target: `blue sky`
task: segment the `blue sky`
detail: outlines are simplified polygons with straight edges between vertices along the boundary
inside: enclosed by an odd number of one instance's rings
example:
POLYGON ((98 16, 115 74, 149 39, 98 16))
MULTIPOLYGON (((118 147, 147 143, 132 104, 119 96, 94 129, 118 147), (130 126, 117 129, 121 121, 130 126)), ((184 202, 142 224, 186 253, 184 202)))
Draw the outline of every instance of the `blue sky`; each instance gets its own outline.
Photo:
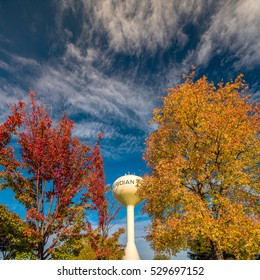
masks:
MULTIPOLYGON (((161 105, 161 97, 165 95, 165 88, 172 87, 181 82, 181 74, 189 71, 191 63, 197 67, 197 77, 207 75, 214 82, 235 78, 239 73, 243 73, 253 99, 259 99, 260 95, 259 75, 260 71, 260 2, 256 0, 127 0, 62 0, 58 1, 50 0, 41 1, 27 0, 0 0, 0 122, 4 120, 9 113, 8 104, 19 99, 27 100, 28 89, 32 87, 36 92, 39 100, 50 107, 51 116, 57 121, 65 111, 75 122, 74 135, 92 146, 96 136, 101 130, 105 135, 101 145, 105 163, 107 184, 112 184, 119 177, 129 172, 139 175, 149 172, 142 157, 145 147, 145 139, 154 128, 149 125, 154 108, 161 105)), ((140 206, 136 209, 137 227, 137 246, 141 251, 143 258, 152 258, 152 253, 143 238, 145 234, 142 228, 149 223, 148 218, 141 215, 140 206)), ((0 203, 8 203, 12 209, 19 211, 19 207, 11 199, 10 193, 0 193, 0 203)), ((125 224, 123 209, 118 218, 118 224, 125 224)))

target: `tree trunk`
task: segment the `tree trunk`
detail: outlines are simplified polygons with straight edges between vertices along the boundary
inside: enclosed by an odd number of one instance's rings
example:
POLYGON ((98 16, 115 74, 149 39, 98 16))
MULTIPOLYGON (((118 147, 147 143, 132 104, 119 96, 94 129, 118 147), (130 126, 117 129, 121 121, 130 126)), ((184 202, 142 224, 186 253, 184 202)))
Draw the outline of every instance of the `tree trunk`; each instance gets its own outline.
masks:
POLYGON ((44 260, 44 243, 43 242, 39 242, 38 244, 37 257, 38 260, 44 260))
POLYGON ((214 260, 224 260, 224 256, 222 251, 220 251, 217 247, 216 242, 212 241, 210 241, 212 249, 213 257, 214 260))

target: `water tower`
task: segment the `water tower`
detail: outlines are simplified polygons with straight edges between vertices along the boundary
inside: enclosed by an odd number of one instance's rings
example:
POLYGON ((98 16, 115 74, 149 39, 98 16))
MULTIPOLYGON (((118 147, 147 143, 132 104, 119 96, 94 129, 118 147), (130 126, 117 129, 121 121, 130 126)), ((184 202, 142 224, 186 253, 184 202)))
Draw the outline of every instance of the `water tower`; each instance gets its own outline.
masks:
POLYGON ((127 242, 125 250, 125 254, 124 259, 127 260, 139 260, 140 258, 135 244, 134 235, 134 207, 142 201, 136 194, 137 188, 137 182, 143 178, 133 175, 126 175, 119 178, 114 182, 112 191, 115 198, 117 200, 125 206, 127 207, 127 242))

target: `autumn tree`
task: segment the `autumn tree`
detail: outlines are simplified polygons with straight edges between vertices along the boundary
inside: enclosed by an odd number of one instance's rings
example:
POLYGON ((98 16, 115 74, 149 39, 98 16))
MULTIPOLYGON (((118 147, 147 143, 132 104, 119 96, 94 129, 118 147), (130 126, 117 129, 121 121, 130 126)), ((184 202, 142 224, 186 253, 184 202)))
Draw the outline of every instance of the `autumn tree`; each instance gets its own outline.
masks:
POLYGON ((153 260, 171 260, 171 258, 169 254, 163 253, 159 253, 155 252, 153 260))
POLYGON ((260 190, 259 171, 260 165, 259 124, 259 107, 255 104, 249 102, 249 96, 241 74, 235 81, 230 81, 225 84, 221 82, 216 86, 207 80, 205 76, 194 82, 194 72, 185 78, 185 82, 173 88, 169 88, 161 108, 155 109, 152 123, 156 125, 157 129, 149 135, 146 141, 147 146, 144 157, 152 171, 150 175, 146 175, 139 188, 139 195, 147 200, 143 210, 149 214, 152 221, 147 238, 156 251, 163 251, 170 249, 173 254, 189 248, 193 251, 211 255, 213 259, 222 259, 226 256, 231 256, 235 259, 253 259, 260 250, 260 211, 259 198, 260 190))
MULTIPOLYGON (((2 188, 10 188, 14 191, 16 199, 25 206, 27 210, 26 215, 27 222, 34 231, 42 237, 37 243, 35 250, 37 259, 48 259, 59 245, 62 236, 72 234, 77 226, 78 217, 84 210, 81 204, 76 204, 74 200, 75 196, 81 191, 86 191, 87 187, 89 158, 90 147, 81 143, 78 138, 72 137, 73 122, 68 120, 66 116, 54 126, 46 110, 41 106, 36 103, 34 94, 31 90, 30 95, 30 108, 26 110, 21 105, 19 110, 12 106, 12 110, 20 116, 19 120, 20 130, 17 135, 17 139, 21 153, 21 163, 14 159, 14 155, 9 147, 6 152, 1 150, 2 159, 9 151, 9 158, 12 164, 9 164, 5 171, 2 183, 2 188)), ((6 161, 2 160, 1 164, 4 165, 6 161)))
MULTIPOLYGON (((91 202, 90 209, 96 210, 98 218, 98 224, 95 229, 88 221, 87 232, 87 239, 85 245, 90 248, 94 255, 94 259, 107 260, 120 259, 124 256, 123 246, 119 244, 119 237, 125 231, 121 228, 110 236, 109 235, 109 230, 111 226, 111 223, 114 219, 120 207, 117 207, 113 212, 109 211, 108 202, 105 195, 109 191, 109 187, 106 186, 105 179, 103 158, 101 157, 100 148, 100 141, 102 137, 102 134, 99 135, 99 140, 94 146, 93 153, 92 151, 91 155, 90 178, 88 192, 85 197, 91 202)), ((84 250, 81 254, 82 258, 84 255, 84 250)))
POLYGON ((120 259, 122 254, 121 246, 117 242, 122 230, 121 228, 110 237, 108 232, 111 222, 117 213, 118 209, 111 214, 108 210, 108 204, 106 196, 108 188, 105 184, 104 166, 99 144, 102 135, 99 135, 99 141, 95 144, 93 149, 81 143, 78 138, 72 137, 73 122, 68 120, 66 115, 55 126, 46 109, 36 103, 34 91, 30 91, 29 95, 30 101, 29 109, 22 101, 11 107, 12 114, 0 127, 0 166, 1 189, 11 188, 15 194, 15 198, 26 207, 26 221, 22 220, 18 215, 9 211, 4 205, 0 205, 0 250, 6 258, 59 259, 66 259, 77 258, 81 253, 80 258, 86 258, 86 248, 90 248, 96 259, 120 259), (9 144, 13 134, 15 133, 21 154, 21 161, 17 160, 13 149, 9 144), (98 224, 95 228, 87 219, 85 210, 97 212, 98 224))
POLYGON ((103 135, 99 133, 98 138, 98 142, 96 142, 89 158, 90 160, 88 186, 88 191, 83 195, 82 200, 85 204, 87 210, 96 214, 97 218, 97 225, 93 225, 86 216, 86 223, 81 234, 68 239, 54 254, 54 259, 67 258, 65 259, 113 260, 122 259, 124 253, 123 246, 119 244, 119 237, 125 231, 121 228, 119 229, 110 236, 109 232, 111 228, 111 224, 115 217, 119 209, 118 207, 113 211, 109 207, 106 195, 110 188, 105 183, 104 165, 100 150, 100 141, 103 135))
MULTIPOLYGON (((0 250, 3 259, 9 259, 15 257, 19 252, 23 250, 24 245, 30 244, 30 237, 34 233, 29 227, 19 216, 12 212, 8 210, 7 206, 0 204, 0 250)), ((6 121, 0 125, 0 163, 1 167, 0 172, 0 179, 1 183, 0 188, 1 191, 2 184, 8 176, 9 172, 13 171, 17 168, 19 164, 15 157, 13 152, 13 148, 9 145, 11 140, 12 136, 22 124, 22 113, 24 106, 24 102, 19 102, 16 106, 12 106, 12 114, 8 117, 6 121)))
POLYGON ((11 140, 13 134, 17 131, 18 127, 20 127, 22 123, 22 115, 23 109, 25 105, 23 102, 19 102, 16 106, 12 106, 11 110, 11 114, 3 124, 0 124, 0 163, 1 167, 0 174, 0 179, 3 180, 6 176, 8 172, 8 171, 12 171, 16 169, 17 168, 19 164, 14 155, 14 150, 9 144, 11 140))
POLYGON ((31 228, 29 224, 24 221, 15 213, 9 211, 7 207, 1 204, 0 205, 0 250, 3 259, 8 259, 21 258, 24 256, 32 257, 33 259, 34 253, 33 251, 36 247, 37 243, 40 239, 40 235, 36 233, 34 229, 31 228))

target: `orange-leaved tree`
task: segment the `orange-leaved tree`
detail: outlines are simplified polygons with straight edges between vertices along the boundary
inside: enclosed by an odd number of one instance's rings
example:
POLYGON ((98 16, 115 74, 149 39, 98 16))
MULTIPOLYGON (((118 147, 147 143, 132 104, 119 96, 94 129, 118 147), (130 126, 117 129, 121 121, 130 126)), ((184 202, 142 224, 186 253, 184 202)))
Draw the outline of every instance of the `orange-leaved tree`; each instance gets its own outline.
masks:
POLYGON ((195 252, 208 254, 214 259, 222 259, 228 256, 237 259, 253 259, 260 250, 260 212, 259 197, 260 193, 259 170, 260 154, 259 131, 260 126, 259 109, 256 104, 250 103, 242 75, 238 76, 235 81, 220 83, 216 86, 203 77, 194 82, 194 71, 185 78, 185 82, 173 88, 169 88, 161 108, 155 109, 152 123, 157 125, 157 129, 149 135, 146 141, 147 146, 144 157, 152 170, 151 174, 144 177, 139 189, 139 195, 147 200, 143 210, 150 215, 152 222, 147 237, 155 251, 171 250, 173 254, 189 248, 195 252))

